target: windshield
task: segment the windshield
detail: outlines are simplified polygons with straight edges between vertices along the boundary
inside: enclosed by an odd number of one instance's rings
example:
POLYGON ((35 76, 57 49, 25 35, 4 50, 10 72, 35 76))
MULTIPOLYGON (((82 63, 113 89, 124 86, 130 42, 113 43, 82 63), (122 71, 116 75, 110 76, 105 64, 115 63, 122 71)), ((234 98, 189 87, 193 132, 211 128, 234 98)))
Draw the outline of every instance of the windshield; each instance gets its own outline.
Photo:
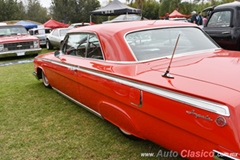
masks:
POLYGON ((0 29, 0 36, 4 36, 15 35, 28 34, 26 29, 22 26, 11 26, 5 25, 7 26, 1 26, 0 29))
POLYGON ((179 40, 176 49, 175 54, 181 54, 189 52, 195 52, 200 50, 215 49, 219 47, 214 43, 204 34, 202 30, 194 27, 188 27, 186 28, 180 27, 178 28, 165 28, 139 31, 130 33, 125 36, 126 40, 132 51, 137 60, 146 60, 153 59, 166 56, 170 56, 172 54, 177 41, 179 35, 179 40))

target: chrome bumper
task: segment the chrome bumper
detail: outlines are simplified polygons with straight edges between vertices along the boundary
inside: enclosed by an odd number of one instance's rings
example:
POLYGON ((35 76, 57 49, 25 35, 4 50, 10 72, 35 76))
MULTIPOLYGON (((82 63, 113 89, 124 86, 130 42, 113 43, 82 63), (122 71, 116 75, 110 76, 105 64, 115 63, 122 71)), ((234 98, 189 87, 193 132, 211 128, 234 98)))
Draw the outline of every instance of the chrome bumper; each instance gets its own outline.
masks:
POLYGON ((41 79, 39 78, 37 72, 34 72, 32 73, 37 80, 41 79))
POLYGON ((5 57, 20 56, 31 55, 35 54, 39 54, 41 52, 42 48, 34 48, 36 49, 31 49, 19 50, 15 50, 3 52, 0 52, 0 57, 5 57))

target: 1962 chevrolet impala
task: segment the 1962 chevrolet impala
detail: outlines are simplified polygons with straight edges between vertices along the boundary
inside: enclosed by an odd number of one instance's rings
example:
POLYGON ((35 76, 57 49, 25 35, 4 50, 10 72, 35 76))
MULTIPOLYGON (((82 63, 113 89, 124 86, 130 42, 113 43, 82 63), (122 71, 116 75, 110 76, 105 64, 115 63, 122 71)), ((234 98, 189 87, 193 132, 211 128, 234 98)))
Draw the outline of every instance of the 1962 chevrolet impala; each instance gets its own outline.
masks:
POLYGON ((65 38, 60 50, 53 53, 38 55, 34 60, 34 74, 38 79, 42 79, 44 85, 55 90, 74 101, 98 116, 110 122, 119 128, 121 132, 128 136, 132 136, 151 141, 177 153, 187 159, 211 159, 215 158, 226 159, 240 159, 240 52, 223 50, 197 26, 189 23, 173 21, 153 20, 146 21, 128 22, 96 25, 73 29, 68 32, 65 38))

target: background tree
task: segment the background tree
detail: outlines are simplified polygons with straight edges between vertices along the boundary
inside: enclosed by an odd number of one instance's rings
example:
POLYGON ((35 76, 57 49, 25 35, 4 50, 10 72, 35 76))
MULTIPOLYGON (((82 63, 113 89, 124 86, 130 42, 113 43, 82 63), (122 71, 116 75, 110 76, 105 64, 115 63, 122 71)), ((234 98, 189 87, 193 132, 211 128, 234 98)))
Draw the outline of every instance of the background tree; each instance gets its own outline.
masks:
POLYGON ((160 7, 159 14, 160 16, 164 16, 166 13, 170 13, 169 14, 173 11, 171 9, 170 11, 170 6, 171 0, 162 0, 160 7))
POLYGON ((89 12, 96 9, 100 7, 100 4, 98 0, 52 0, 52 9, 53 13, 52 15, 53 19, 54 19, 67 23, 86 22, 89 22, 90 18, 89 12))
POLYGON ((159 19, 159 17, 158 13, 160 5, 157 1, 153 0, 147 0, 149 1, 145 2, 145 4, 142 9, 142 16, 148 19, 159 19))
POLYGON ((191 3, 186 2, 182 2, 181 5, 180 9, 178 10, 180 13, 188 15, 189 14, 193 11, 192 7, 193 7, 191 3))
POLYGON ((139 9, 143 9, 143 7, 145 0, 126 0, 127 3, 131 2, 130 3, 132 6, 133 2, 136 4, 136 8, 139 9))
MULTIPOLYGON (((97 9, 101 7, 99 0, 51 0, 51 5, 49 9, 42 7, 38 0, 0 0, 0 21, 21 20, 30 20, 42 23, 46 22, 50 18, 66 23, 89 22, 90 20, 90 16, 89 12, 97 9)), ((161 16, 164 16, 166 12, 170 13, 176 9, 183 14, 189 15, 194 10, 198 12, 203 10, 205 8, 213 5, 219 5, 219 4, 232 2, 235 0, 217 0, 219 1, 210 0, 206 3, 201 0, 190 0, 190 2, 181 2, 181 0, 126 0, 129 6, 141 9, 143 17, 150 19, 157 19, 161 16)), ((92 21, 95 23, 101 23, 104 21, 108 20, 108 16, 92 16, 92 21)), ((112 19, 116 16, 111 16, 112 19)), ((110 2, 112 0, 105 0, 110 2)))
POLYGON ((27 6, 26 17, 28 19, 30 19, 37 22, 42 23, 46 22, 49 18, 47 14, 47 9, 42 7, 41 6, 39 0, 28 0, 27 6))
MULTIPOLYGON (((170 2, 169 10, 171 11, 178 10, 179 11, 181 7, 181 0, 169 0, 170 2)), ((171 12, 170 11, 170 13, 171 13, 171 12)))
POLYGON ((22 12, 18 6, 19 6, 17 0, 0 0, 0 21, 5 21, 13 19, 17 19, 21 18, 21 14, 22 16, 24 12, 24 9, 22 12))

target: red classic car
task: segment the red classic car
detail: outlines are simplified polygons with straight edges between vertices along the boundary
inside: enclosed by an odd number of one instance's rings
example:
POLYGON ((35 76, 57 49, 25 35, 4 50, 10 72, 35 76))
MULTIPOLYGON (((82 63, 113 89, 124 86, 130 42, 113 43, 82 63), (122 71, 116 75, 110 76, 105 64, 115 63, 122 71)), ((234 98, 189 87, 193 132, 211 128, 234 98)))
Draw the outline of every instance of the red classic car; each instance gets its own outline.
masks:
MULTIPOLYGON (((240 159, 240 77, 240 54, 236 51, 228 51, 221 48, 204 32, 197 25, 178 21, 149 20, 143 21, 105 24, 76 28, 68 32, 59 51, 40 55, 34 58, 34 74, 37 79, 42 79, 44 85, 55 90, 105 120, 110 122, 119 128, 122 133, 130 137, 136 137, 153 142, 170 150, 184 158, 191 159, 211 159, 215 158, 222 159, 240 159)), ((155 155, 161 157, 163 153, 155 155)))

